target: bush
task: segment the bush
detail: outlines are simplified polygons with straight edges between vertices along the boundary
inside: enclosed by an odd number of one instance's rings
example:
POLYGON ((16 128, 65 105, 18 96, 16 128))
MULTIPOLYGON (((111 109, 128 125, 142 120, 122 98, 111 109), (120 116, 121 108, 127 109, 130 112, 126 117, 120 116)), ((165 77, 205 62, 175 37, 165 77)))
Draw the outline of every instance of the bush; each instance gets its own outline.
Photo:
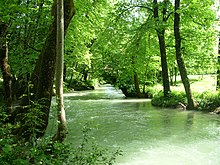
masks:
POLYGON ((153 98, 155 94, 156 96, 158 94, 158 90, 156 90, 156 89, 152 87, 148 87, 145 92, 145 94, 147 97, 145 98, 153 98))
MULTIPOLYGON (((170 92, 168 97, 164 97, 163 92, 164 91, 161 91, 159 92, 153 96, 152 101, 151 100, 152 105, 162 107, 176 108, 177 107, 179 102, 180 102, 186 105, 187 103, 187 101, 186 96, 184 92, 180 92, 174 91, 175 92, 170 92)), ((197 105, 197 109, 199 110, 208 111, 213 111, 218 107, 220 106, 220 92, 214 92, 216 93, 210 92, 204 92, 201 94, 199 93, 195 94, 195 100, 197 105)))
POLYGON ((74 152, 72 161, 74 165, 85 165, 83 164, 94 165, 101 164, 112 165, 115 161, 117 156, 122 155, 122 151, 121 150, 117 150, 114 152, 110 152, 106 149, 104 149, 100 147, 94 142, 89 134, 89 133, 91 130, 92 129, 84 125, 83 132, 83 136, 81 144, 76 148, 74 152))
POLYGON ((0 162, 5 165, 11 165, 16 164, 14 165, 20 164, 18 165, 39 164, 52 164, 50 165, 57 164, 62 164, 62 163, 67 161, 68 160, 70 148, 69 145, 63 144, 65 143, 52 142, 48 139, 44 138, 35 143, 29 142, 17 141, 11 137, 12 138, 5 138, 1 140, 0 145, 1 147, 0 162))
POLYGON ((197 94, 196 97, 197 105, 199 110, 210 111, 214 111, 216 108, 220 106, 220 93, 218 92, 213 93, 209 92, 204 92, 201 94, 197 94))
MULTIPOLYGON (((0 161, 2 165, 27 165, 31 164, 56 165, 66 164, 67 165, 79 165, 88 164, 92 165, 101 164, 108 164, 110 165, 114 163, 117 156, 122 154, 120 150, 111 153, 106 149, 101 148, 91 140, 91 136, 89 136, 89 132, 91 129, 85 126, 83 130, 83 136, 81 144, 77 147, 74 148, 71 143, 62 143, 50 140, 53 138, 49 137, 40 139, 36 139, 36 136, 33 135, 31 140, 27 141, 24 139, 18 138, 12 134, 12 130, 13 130, 15 126, 10 124, 3 124, 7 117, 5 113, 1 112, 0 115, 2 120, 0 122, 0 161)), ((31 129, 31 133, 35 134, 35 131, 31 129)), ((28 112, 28 116, 32 115, 28 112)))
POLYGON ((175 108, 179 105, 179 101, 180 102, 184 104, 186 104, 186 97, 185 93, 181 92, 174 91, 169 93, 170 94, 166 97, 164 96, 163 91, 161 91, 159 92, 153 96, 152 100, 151 102, 153 106, 166 107, 175 108))

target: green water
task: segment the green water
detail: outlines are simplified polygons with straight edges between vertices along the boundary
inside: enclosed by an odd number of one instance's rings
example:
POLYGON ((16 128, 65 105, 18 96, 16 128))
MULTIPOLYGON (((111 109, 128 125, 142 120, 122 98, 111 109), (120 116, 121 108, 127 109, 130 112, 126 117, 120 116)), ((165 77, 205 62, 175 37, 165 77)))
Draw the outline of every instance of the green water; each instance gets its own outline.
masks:
POLYGON ((199 112, 189 111, 182 111, 171 109, 162 109, 151 106, 150 100, 144 99, 125 99, 121 93, 110 86, 104 86, 94 91, 86 91, 70 93, 65 95, 65 106, 70 134, 67 139, 77 145, 82 137, 81 129, 88 121, 93 128, 92 135, 99 145, 114 150, 120 148, 123 152, 123 156, 118 157, 116 164, 119 165, 189 165, 220 165, 220 120, 219 116, 212 115, 199 112))

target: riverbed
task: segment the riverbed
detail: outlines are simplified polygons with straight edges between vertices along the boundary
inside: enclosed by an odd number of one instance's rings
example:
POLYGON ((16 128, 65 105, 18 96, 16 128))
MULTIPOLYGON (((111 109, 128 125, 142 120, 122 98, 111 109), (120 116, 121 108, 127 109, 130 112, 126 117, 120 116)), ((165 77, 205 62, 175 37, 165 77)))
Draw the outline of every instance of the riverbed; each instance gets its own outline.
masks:
POLYGON ((195 111, 183 111, 172 109, 158 108, 152 106, 149 99, 128 99, 124 97, 120 90, 115 89, 109 85, 105 85, 92 91, 82 91, 65 94, 65 106, 69 130, 68 138, 67 140, 72 142, 77 145, 80 141, 82 137, 82 128, 87 122, 93 129, 91 135, 96 142, 101 146, 112 150, 116 150, 120 148, 123 152, 123 156, 119 156, 115 164, 118 165, 189 165, 220 165, 220 120, 219 116, 195 111))

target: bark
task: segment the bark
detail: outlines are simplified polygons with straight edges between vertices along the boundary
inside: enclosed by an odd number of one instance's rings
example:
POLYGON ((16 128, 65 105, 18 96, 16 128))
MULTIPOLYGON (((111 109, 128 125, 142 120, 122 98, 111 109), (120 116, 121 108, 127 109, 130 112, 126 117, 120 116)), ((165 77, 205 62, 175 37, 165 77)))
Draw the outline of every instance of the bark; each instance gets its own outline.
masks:
MULTIPOLYGON (((136 97, 140 98, 141 96, 140 88, 139 85, 138 74, 136 70, 137 70, 136 67, 137 63, 136 65, 137 61, 136 63, 137 57, 138 56, 132 55, 131 60, 131 62, 133 66, 133 74, 134 72, 133 78, 134 82, 135 92, 136 97)), ((136 49, 137 49, 136 53, 138 53, 139 45, 139 40, 138 43, 136 45, 136 49)))
POLYGON ((219 90, 220 84, 220 39, 219 37, 218 50, 218 63, 217 67, 218 65, 217 70, 217 81, 216 90, 219 90))
POLYGON ((137 72, 134 72, 134 81, 135 91, 136 97, 141 98, 143 97, 143 95, 140 91, 139 83, 138 76, 137 72))
POLYGON ((5 104, 7 108, 8 112, 6 113, 11 114, 12 110, 12 75, 10 69, 10 67, 8 63, 8 47, 6 39, 7 29, 8 31, 8 25, 5 23, 0 23, 0 65, 2 73, 3 79, 4 92, 5 104))
MULTIPOLYGON (((43 136, 47 127, 48 123, 50 107, 51 103, 52 93, 53 84, 55 72, 56 55, 56 51, 54 46, 56 45, 56 33, 57 29, 56 10, 56 1, 54 1, 54 4, 52 8, 52 16, 54 16, 53 21, 48 34, 37 63, 31 77, 31 81, 33 85, 32 93, 34 93, 35 94, 33 100, 33 101, 37 101, 41 103, 42 106, 41 111, 45 114, 41 116, 39 116, 40 119, 44 121, 39 128, 38 127, 39 133, 38 132, 37 137, 43 136)), ((64 0, 64 34, 65 36, 66 32, 71 20, 75 13, 74 5, 73 0, 64 0)), ((24 98, 21 103, 23 107, 23 105, 27 105, 28 101, 28 100, 24 98)), ((29 128, 21 127, 22 132, 29 128)))
MULTIPOLYGON (((169 77, 168 72, 167 57, 166 53, 165 36, 165 26, 164 28, 162 24, 158 25, 155 26, 157 26, 156 30, 159 42, 160 52, 161 57, 162 75, 163 86, 164 96, 168 96, 168 95, 170 91, 169 77)), ((159 22, 158 5, 158 4, 157 0, 154 0, 154 18, 157 24, 159 22)), ((163 18, 162 23, 166 22, 165 16, 166 12, 166 10, 164 7, 163 12, 163 18)))
POLYGON ((175 65, 174 69, 174 73, 175 71, 174 76, 175 76, 174 79, 174 86, 177 86, 177 67, 175 65))
POLYGON ((177 11, 179 8, 180 4, 180 0, 175 0, 175 5, 174 22, 174 28, 175 42, 176 54, 176 58, 180 73, 182 82, 184 86, 187 98, 188 103, 187 108, 188 109, 195 109, 195 104, 192 95, 189 81, 183 58, 182 59, 181 44, 180 27, 179 29, 180 23, 180 16, 178 12, 177 11))
POLYGON ((4 94, 5 100, 5 104, 7 108, 8 112, 8 114, 11 114, 12 110, 12 75, 10 69, 10 67, 8 63, 8 47, 6 42, 5 45, 3 45, 0 49, 0 64, 3 77, 4 94))
POLYGON ((58 125, 58 129, 56 135, 55 135, 53 140, 63 142, 66 137, 67 132, 66 119, 64 107, 63 92, 63 81, 64 61, 64 26, 63 17, 64 19, 63 12, 63 0, 57 0, 57 37, 56 52, 57 56, 56 63, 56 97, 57 109, 58 125))

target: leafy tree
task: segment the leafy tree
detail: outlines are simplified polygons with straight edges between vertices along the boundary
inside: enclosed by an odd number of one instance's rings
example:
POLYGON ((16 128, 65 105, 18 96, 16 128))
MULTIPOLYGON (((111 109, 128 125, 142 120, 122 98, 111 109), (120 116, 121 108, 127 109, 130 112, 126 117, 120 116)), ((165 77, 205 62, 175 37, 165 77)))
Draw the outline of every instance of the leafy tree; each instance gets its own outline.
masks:
MULTIPOLYGON (((134 96, 141 97, 139 86, 142 86, 144 96, 146 82, 148 78, 147 78, 146 74, 150 75, 155 73, 150 72, 148 67, 150 67, 150 62, 156 54, 153 53, 158 52, 157 48, 158 44, 156 42, 155 47, 151 46, 152 38, 155 42, 155 36, 154 31, 156 27, 158 27, 153 19, 153 4, 149 2, 147 3, 128 3, 124 2, 119 4, 118 10, 111 16, 116 18, 110 21, 114 23, 108 23, 106 28, 102 35, 99 39, 99 44, 96 48, 96 52, 102 53, 101 57, 96 58, 101 59, 106 62, 99 61, 104 69, 104 73, 103 77, 109 79, 111 83, 120 87, 124 93, 128 96, 134 96)), ((169 87, 169 77, 167 82, 169 87)), ((155 68, 153 72, 159 68, 155 68)))
POLYGON ((179 15, 178 11, 180 8, 180 0, 175 0, 175 4, 174 21, 174 28, 175 42, 176 54, 176 58, 180 73, 183 84, 185 89, 186 95, 188 102, 187 109, 195 109, 195 105, 194 101, 192 97, 192 94, 189 81, 187 74, 187 73, 184 62, 182 57, 181 48, 181 43, 180 26, 180 13, 179 15))
POLYGON ((3 77, 4 90, 5 104, 8 110, 7 114, 11 114, 12 110, 12 76, 10 68, 8 61, 8 47, 9 29, 11 25, 12 21, 12 20, 17 10, 16 5, 12 4, 16 2, 12 1, 9 1, 11 2, 0 2, 0 8, 1 12, 0 13, 0 65, 3 77))
POLYGON ((99 1, 75 1, 75 5, 77 9, 77 12, 73 19, 69 29, 68 34, 65 41, 66 42, 65 51, 66 80, 65 81, 68 88, 74 88, 75 90, 86 89, 92 89, 91 82, 93 72, 91 62, 92 57, 91 46, 95 43, 97 38, 99 34, 103 29, 105 20, 108 14, 107 14, 112 8, 111 3, 106 1, 101 0, 99 1))
MULTIPOLYGON (((44 135, 48 122, 50 109, 52 94, 53 83, 55 70, 56 56, 56 49, 54 49, 54 45, 56 45, 56 32, 57 28, 56 9, 56 3, 55 0, 52 9, 53 20, 49 30, 48 35, 46 39, 38 60, 33 71, 31 78, 31 83, 33 84, 32 91, 30 91, 34 93, 34 97, 30 99, 34 101, 41 101, 41 106, 42 104, 40 111, 45 112, 43 113, 45 114, 38 117, 44 121, 41 125, 35 128, 39 130, 37 137, 40 137, 44 135)), ((64 0, 64 33, 66 33, 69 24, 73 16, 75 11, 73 10, 75 9, 72 0, 64 0)), ((25 132, 28 128, 24 125, 25 121, 20 118, 21 126, 19 132, 25 132)), ((29 102, 28 97, 23 97, 22 102, 22 107, 23 107, 29 104, 29 102)), ((20 116, 20 112, 25 114, 26 109, 20 109, 20 110, 18 114, 14 114, 20 116)), ((30 135, 26 135, 24 136, 28 136, 30 135)))
POLYGON ((165 29, 166 23, 171 13, 168 13, 168 7, 170 4, 169 0, 164 0, 163 2, 161 11, 162 15, 162 19, 160 21, 159 14, 159 8, 157 0, 154 0, 153 2, 154 6, 153 7, 155 22, 156 29, 158 37, 160 48, 161 60, 162 72, 163 82, 163 86, 164 96, 168 96, 170 89, 169 79, 167 61, 166 49, 165 40, 165 33, 166 27, 165 29))

